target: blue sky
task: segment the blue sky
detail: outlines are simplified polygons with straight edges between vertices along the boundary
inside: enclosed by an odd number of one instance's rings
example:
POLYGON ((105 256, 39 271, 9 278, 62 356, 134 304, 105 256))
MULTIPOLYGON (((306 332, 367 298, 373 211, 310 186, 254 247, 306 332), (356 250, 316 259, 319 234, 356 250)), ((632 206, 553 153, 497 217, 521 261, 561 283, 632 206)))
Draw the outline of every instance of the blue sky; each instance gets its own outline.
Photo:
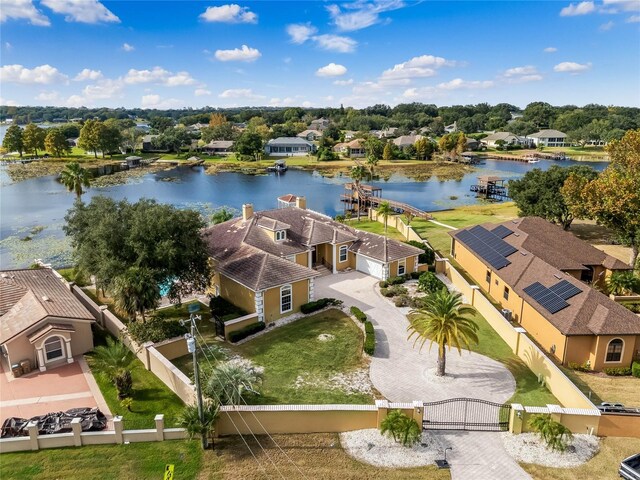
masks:
POLYGON ((464 2, 389 0, 334 3, 328 1, 248 2, 233 3, 186 1, 0 0, 1 40, 1 103, 6 105, 117 106, 151 108, 254 105, 347 106, 361 107, 378 103, 394 104, 417 101, 441 105, 507 102, 523 106, 532 101, 546 101, 557 105, 597 103, 640 107, 640 0, 561 1, 478 1, 464 2))

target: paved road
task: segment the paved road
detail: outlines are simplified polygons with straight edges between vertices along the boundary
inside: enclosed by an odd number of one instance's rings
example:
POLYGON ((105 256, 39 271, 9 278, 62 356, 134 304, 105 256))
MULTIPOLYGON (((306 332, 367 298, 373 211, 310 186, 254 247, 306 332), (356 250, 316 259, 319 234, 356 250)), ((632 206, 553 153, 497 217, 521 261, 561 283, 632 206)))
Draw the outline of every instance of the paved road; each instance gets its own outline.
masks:
MULTIPOLYGON (((501 403, 509 399, 515 390, 515 381, 510 372, 500 363, 479 354, 464 352, 461 357, 455 350, 447 355, 447 378, 443 380, 434 376, 437 356, 436 347, 429 352, 428 343, 421 351, 408 340, 406 313, 409 309, 399 309, 379 294, 376 279, 358 272, 324 276, 315 280, 316 298, 331 297, 343 300, 346 306, 356 305, 367 315, 374 325, 376 334, 376 352, 371 362, 370 377, 373 384, 388 400, 395 402, 408 402, 419 400, 427 402, 460 397, 469 397, 501 403)), ((451 460, 453 480, 465 478, 486 479, 531 479, 505 451, 499 435, 485 432, 460 432, 442 431, 437 433, 445 443, 454 449, 449 454, 451 460)))

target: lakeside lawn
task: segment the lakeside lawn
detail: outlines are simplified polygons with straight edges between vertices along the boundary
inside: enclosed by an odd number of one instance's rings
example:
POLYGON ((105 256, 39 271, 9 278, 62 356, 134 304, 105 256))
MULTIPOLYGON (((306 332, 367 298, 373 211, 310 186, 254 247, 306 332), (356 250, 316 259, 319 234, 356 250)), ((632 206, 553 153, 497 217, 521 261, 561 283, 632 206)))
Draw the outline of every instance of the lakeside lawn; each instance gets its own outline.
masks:
POLYGON ((590 396, 592 401, 596 404, 603 402, 608 402, 621 403, 627 406, 634 407, 640 406, 640 379, 632 376, 609 376, 604 373, 597 373, 581 372, 560 366, 562 370, 585 395, 590 396))
POLYGON ((636 438, 606 437, 601 439, 600 444, 600 451, 590 460, 581 466, 573 468, 562 468, 544 467, 536 465, 523 463, 520 464, 535 480, 582 480, 587 479, 610 480, 616 480, 620 478, 618 474, 618 466, 622 460, 634 454, 640 452, 640 439, 636 438))
MULTIPOLYGON (((513 219, 517 217, 517 208, 514 202, 502 202, 498 203, 483 204, 458 207, 452 210, 432 212, 433 217, 437 221, 453 227, 458 228, 479 224, 487 222, 498 223, 513 219)), ((423 219, 414 219, 411 224, 415 231, 423 238, 428 240, 431 245, 443 255, 448 255, 450 249, 451 237, 446 233, 452 230, 423 219)))
POLYGON ((356 229, 386 236, 392 239, 402 242, 406 241, 406 238, 395 228, 388 225, 386 234, 383 224, 377 221, 370 220, 366 217, 364 217, 359 221, 354 217, 346 224, 356 229))
MULTIPOLYGON (((232 355, 237 355, 251 360, 257 365, 264 367, 264 380, 260 395, 247 399, 248 403, 259 404, 372 404, 374 395, 363 393, 349 393, 338 387, 339 380, 366 368, 367 361, 362 352, 363 344, 363 334, 359 327, 342 311, 333 309, 301 319, 260 336, 240 345, 219 344, 232 355), (333 335, 332 339, 325 341, 318 339, 321 334, 333 335), (301 385, 296 388, 296 381, 301 385)), ((174 360, 174 364, 188 375, 192 374, 191 356, 185 356, 174 360)))
MULTIPOLYGON (((542 153, 558 153, 562 152, 573 159, 585 161, 608 161, 608 155, 603 146, 587 146, 583 147, 575 146, 567 146, 565 147, 545 147, 542 153)), ((529 155, 533 153, 539 153, 539 151, 535 149, 519 149, 506 151, 489 148, 485 151, 480 153, 516 156, 520 157, 529 155)))

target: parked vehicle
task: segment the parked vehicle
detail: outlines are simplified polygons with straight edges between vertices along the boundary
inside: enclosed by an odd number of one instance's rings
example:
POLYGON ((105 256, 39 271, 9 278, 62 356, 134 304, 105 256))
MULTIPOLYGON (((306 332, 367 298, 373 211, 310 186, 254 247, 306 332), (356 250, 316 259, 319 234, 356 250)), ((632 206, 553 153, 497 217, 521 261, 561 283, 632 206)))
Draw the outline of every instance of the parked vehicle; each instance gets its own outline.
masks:
POLYGON ((624 405, 620 403, 602 402, 601 404, 596 407, 602 412, 625 412, 626 410, 624 405))
POLYGON ((623 478, 629 480, 640 480, 640 452, 623 460, 620 465, 618 473, 623 478))

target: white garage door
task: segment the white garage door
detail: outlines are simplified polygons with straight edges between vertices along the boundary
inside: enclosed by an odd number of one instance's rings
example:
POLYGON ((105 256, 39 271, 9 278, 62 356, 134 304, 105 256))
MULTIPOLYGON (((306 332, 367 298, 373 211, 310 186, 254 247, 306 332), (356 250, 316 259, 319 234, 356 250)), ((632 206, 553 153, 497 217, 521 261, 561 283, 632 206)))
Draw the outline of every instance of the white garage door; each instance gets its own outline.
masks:
POLYGON ((373 260, 361 255, 357 255, 356 264, 356 270, 367 274, 375 277, 381 279, 383 278, 383 264, 374 260, 373 260))

